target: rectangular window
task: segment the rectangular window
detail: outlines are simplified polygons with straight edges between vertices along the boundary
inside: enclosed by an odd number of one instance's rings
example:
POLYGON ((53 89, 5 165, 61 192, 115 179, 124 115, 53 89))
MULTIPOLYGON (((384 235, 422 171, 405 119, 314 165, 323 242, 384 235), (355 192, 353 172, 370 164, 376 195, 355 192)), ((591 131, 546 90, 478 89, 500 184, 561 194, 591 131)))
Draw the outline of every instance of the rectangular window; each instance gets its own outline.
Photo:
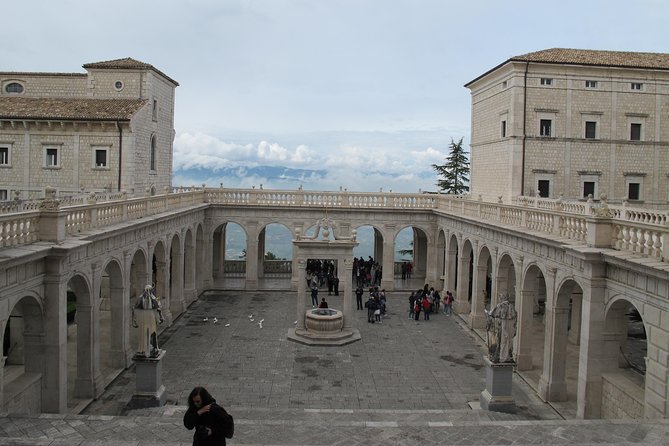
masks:
POLYGON ((546 119, 541 119, 540 122, 540 136, 549 137, 552 135, 551 130, 552 124, 552 120, 546 119))
POLYGON ((153 121, 157 121, 157 115, 158 109, 157 100, 155 99, 153 99, 152 118, 153 121))
POLYGON ((538 190, 540 197, 544 198, 548 198, 550 193, 550 181, 548 180, 538 180, 538 190))
POLYGON ((60 165, 59 152, 59 148, 47 147, 45 150, 45 167, 59 167, 60 165))
POLYGON ((633 82, 630 85, 631 90, 642 90, 643 86, 643 83, 633 82))
POLYGON ((506 137, 507 131, 507 129, 506 124, 507 124, 506 120, 502 120, 504 121, 501 121, 501 137, 506 137))
POLYGON ((95 149, 94 155, 95 157, 94 163, 95 167, 100 168, 104 168, 108 167, 107 160, 107 149, 95 149))
POLYGON ((9 194, 7 189, 0 189, 0 201, 7 201, 9 198, 9 194))
POLYGON ((595 192, 595 182, 589 181, 584 181, 583 184, 583 198, 588 198, 589 195, 592 195, 594 198, 595 192))
POLYGON ((628 183, 628 200, 640 200, 640 183, 628 183))
POLYGON ((552 85, 553 81, 553 79, 551 78, 541 78, 540 83, 542 84, 540 85, 545 85, 549 86, 552 85))
POLYGON ((502 89, 506 89, 508 85, 507 81, 503 81, 501 85, 502 85, 502 89))
POLYGON ((639 141, 641 140, 641 136, 642 124, 640 123, 631 123, 630 128, 630 140, 635 141, 639 141))
POLYGON ((597 81, 593 80, 586 80, 585 83, 585 88, 597 88, 597 81))
POLYGON ((9 166, 10 164, 10 147, 8 146, 0 146, 0 166, 9 166))
POLYGON ((585 138, 588 139, 595 139, 596 137, 596 131, 597 123, 594 121, 586 121, 585 124, 585 138))

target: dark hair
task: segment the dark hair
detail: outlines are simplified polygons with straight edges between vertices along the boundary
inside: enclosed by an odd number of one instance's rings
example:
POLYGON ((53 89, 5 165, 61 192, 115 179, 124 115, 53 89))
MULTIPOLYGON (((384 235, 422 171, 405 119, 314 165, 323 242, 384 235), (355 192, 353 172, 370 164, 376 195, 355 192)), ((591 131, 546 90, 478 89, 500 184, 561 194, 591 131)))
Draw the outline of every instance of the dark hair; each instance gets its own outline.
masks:
POLYGON ((194 409, 195 405, 192 398, 199 395, 202 401, 202 407, 215 401, 211 395, 204 387, 198 386, 193 389, 189 395, 188 400, 188 406, 194 409))

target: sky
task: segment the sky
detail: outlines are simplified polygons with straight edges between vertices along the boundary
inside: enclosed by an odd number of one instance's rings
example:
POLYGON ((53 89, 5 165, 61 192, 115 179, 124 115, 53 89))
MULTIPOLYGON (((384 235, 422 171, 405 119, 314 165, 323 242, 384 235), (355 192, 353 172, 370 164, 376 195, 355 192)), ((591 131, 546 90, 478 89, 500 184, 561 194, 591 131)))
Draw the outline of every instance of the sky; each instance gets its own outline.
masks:
POLYGON ((84 63, 130 57, 149 63, 180 83, 176 95, 173 185, 207 184, 212 187, 260 187, 274 189, 330 190, 415 192, 436 190, 437 177, 431 165, 444 163, 451 141, 462 139, 468 148, 470 133, 470 93, 462 85, 513 56, 552 47, 654 52, 669 52, 669 2, 662 0, 563 0, 558 2, 471 0, 251 0, 129 1, 63 0, 56 2, 25 0, 11 8, 12 17, 0 26, 0 71, 82 72, 84 63))

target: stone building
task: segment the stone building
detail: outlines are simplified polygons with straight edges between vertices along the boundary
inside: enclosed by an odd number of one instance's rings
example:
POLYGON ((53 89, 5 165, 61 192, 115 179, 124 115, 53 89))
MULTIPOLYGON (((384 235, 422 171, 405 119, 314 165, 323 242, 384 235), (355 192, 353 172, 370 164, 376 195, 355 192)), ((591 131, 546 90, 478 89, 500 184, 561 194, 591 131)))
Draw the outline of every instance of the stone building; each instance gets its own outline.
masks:
POLYGON ((472 195, 496 200, 501 195, 505 201, 520 195, 559 198, 583 199, 591 193, 596 200, 603 193, 612 203, 626 200, 631 204, 666 206, 669 199, 669 85, 669 54, 603 51, 554 48, 512 57, 466 84, 472 95, 471 172, 472 195))
POLYGON ((142 195, 163 190, 171 185, 172 157, 174 133, 174 95, 178 83, 151 65, 129 58, 82 65, 87 73, 0 72, 0 200, 42 198, 46 187, 53 187, 61 195, 124 190, 131 195, 142 195))

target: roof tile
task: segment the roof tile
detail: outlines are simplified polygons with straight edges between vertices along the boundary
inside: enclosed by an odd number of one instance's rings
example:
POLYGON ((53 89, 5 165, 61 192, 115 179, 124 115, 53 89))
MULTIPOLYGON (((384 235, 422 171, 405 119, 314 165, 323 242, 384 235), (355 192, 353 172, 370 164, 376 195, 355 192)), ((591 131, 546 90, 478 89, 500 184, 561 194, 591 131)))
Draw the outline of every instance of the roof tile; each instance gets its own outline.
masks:
POLYGON ((669 70, 669 54, 663 53, 629 52, 617 51, 553 48, 515 56, 508 60, 515 61, 583 65, 634 68, 669 70))
POLYGON ((68 99, 0 97, 0 119, 71 120, 86 120, 105 121, 128 120, 145 104, 147 100, 133 99, 68 99))

